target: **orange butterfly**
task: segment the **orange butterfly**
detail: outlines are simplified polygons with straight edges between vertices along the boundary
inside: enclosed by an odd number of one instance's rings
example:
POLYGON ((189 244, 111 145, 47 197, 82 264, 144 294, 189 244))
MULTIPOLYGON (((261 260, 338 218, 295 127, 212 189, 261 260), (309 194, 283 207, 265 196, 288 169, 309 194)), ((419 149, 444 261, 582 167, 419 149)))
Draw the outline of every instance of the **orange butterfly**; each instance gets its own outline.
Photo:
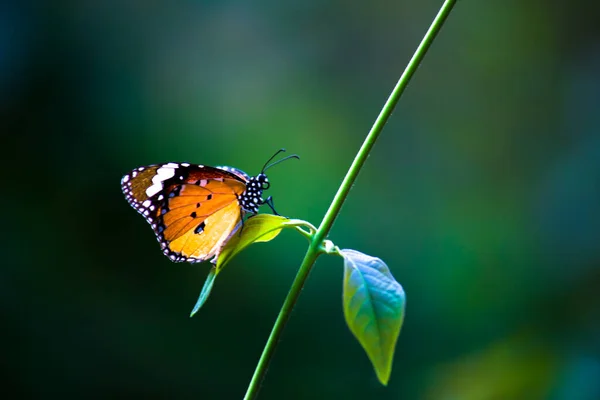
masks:
POLYGON ((285 150, 281 149, 268 160, 259 174, 253 177, 238 169, 224 166, 214 167, 184 163, 169 163, 139 167, 123 177, 121 181, 121 188, 129 204, 146 218, 154 231, 165 255, 175 262, 201 262, 215 257, 231 237, 243 224, 243 217, 247 214, 255 215, 260 205, 267 204, 278 215, 273 206, 272 196, 262 199, 262 192, 270 187, 265 171, 272 166, 291 158, 300 158, 295 154, 269 164, 274 157, 285 150))

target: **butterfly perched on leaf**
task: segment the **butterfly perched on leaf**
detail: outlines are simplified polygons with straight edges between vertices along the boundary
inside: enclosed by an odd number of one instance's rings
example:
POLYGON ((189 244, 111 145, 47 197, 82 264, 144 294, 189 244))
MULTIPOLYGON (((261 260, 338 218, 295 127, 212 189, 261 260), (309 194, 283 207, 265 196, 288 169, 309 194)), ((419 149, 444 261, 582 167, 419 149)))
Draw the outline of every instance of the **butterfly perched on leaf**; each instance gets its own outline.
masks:
POLYGON ((121 188, 129 204, 145 217, 155 233, 165 255, 175 262, 189 262, 194 263, 214 259, 232 236, 243 226, 243 218, 247 215, 255 215, 262 204, 268 204, 276 215, 272 198, 262 199, 263 191, 271 187, 265 171, 270 167, 282 161, 292 158, 300 158, 296 155, 291 155, 269 164, 277 154, 285 150, 281 149, 269 159, 259 174, 252 177, 238 169, 224 166, 214 167, 185 163, 169 163, 152 165, 136 168, 121 179, 121 188))

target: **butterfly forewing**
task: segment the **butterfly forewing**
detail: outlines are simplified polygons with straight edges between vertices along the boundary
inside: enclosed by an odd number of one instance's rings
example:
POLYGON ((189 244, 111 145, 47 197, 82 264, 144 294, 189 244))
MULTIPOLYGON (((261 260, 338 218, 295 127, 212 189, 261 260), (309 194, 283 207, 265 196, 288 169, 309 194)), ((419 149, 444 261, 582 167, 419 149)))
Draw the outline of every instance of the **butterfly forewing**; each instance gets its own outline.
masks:
POLYGON ((250 180, 250 179, 249 175, 245 172, 239 169, 233 167, 225 166, 217 166, 216 168, 229 172, 239 177, 242 181, 246 182, 250 180))
POLYGON ((238 170, 241 174, 223 169, 184 163, 169 163, 137 168, 122 178, 122 190, 131 206, 144 216, 151 225, 165 254, 173 261, 201 262, 213 257, 236 229, 242 218, 242 212, 237 199, 245 190, 247 181, 243 172, 238 170))

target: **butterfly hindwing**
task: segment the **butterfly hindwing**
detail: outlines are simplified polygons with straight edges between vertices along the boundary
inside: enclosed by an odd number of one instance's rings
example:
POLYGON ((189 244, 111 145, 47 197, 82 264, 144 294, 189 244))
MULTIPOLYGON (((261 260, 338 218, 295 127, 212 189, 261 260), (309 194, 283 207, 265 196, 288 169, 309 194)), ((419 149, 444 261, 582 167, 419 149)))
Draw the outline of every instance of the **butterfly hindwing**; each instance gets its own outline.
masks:
POLYGON ((205 218, 199 223, 188 223, 187 229, 182 230, 180 235, 176 238, 169 242, 168 249, 170 258, 175 261, 197 261, 209 259, 216 255, 232 234, 238 229, 241 224, 241 211, 239 206, 236 202, 232 202, 205 218))
POLYGON ((238 198, 246 188, 246 181, 244 176, 224 169, 184 163, 169 163, 137 168, 122 178, 122 189, 128 202, 150 223, 165 254, 173 261, 201 262, 213 257, 237 228, 241 221, 242 211, 238 203, 238 198))

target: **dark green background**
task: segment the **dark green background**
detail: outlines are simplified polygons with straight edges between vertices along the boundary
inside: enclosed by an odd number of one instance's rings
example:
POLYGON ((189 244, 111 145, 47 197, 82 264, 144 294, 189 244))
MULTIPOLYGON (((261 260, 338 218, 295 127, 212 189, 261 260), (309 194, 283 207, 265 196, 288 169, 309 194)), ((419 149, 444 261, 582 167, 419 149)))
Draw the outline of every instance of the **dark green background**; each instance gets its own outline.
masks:
MULTIPOLYGON (((218 277, 210 300, 195 318, 188 318, 209 266, 172 263, 162 255, 149 226, 126 203, 118 186, 122 175, 136 166, 171 161, 234 166, 254 174, 277 148, 283 147, 302 156, 271 169, 272 194, 281 213, 318 224, 377 113, 439 8, 441 1, 335 1, 328 2, 230 1, 80 1, 33 3, 9 1, 0 5, 0 107, 2 126, 2 264, 0 270, 0 302, 2 322, 2 393, 15 397, 241 399, 304 252, 307 241, 290 230, 272 242, 248 248, 218 277)), ((329 237, 342 248, 356 249, 384 259, 407 293, 407 311, 388 388, 380 386, 366 356, 344 324, 341 305, 342 260, 334 257, 319 258, 278 347, 261 392, 261 399, 600 399, 600 6, 587 2, 508 1, 460 1, 416 74, 359 177, 329 237)))

